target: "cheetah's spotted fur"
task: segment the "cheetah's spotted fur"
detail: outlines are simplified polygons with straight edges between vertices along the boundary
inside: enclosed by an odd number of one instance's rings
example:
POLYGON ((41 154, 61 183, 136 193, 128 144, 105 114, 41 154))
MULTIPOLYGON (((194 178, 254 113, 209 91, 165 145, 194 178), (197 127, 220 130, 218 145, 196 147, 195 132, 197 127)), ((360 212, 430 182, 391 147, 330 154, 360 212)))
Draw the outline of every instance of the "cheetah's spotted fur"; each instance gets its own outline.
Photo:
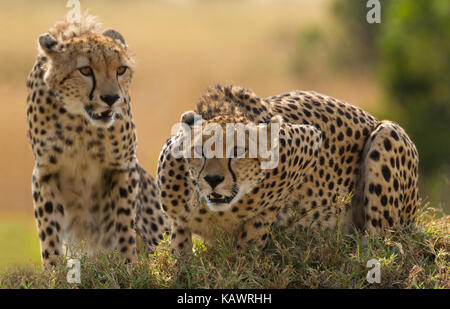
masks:
MULTIPOLYGON (((367 230, 371 234, 383 234, 387 231, 410 223, 416 212, 419 198, 418 189, 418 154, 415 146, 401 127, 391 121, 379 121, 358 107, 318 93, 306 91, 295 91, 262 99, 249 90, 234 86, 223 86, 217 85, 200 98, 196 111, 207 122, 270 123, 277 114, 283 119, 279 137, 280 150, 278 167, 263 172, 249 158, 223 159, 214 158, 193 160, 173 157, 172 149, 182 134, 170 138, 164 146, 160 155, 158 167, 158 184, 160 188, 162 207, 173 220, 171 242, 172 251, 178 255, 184 250, 191 251, 192 246, 191 237, 192 233, 208 238, 214 237, 217 228, 232 233, 237 237, 239 246, 246 247, 249 243, 264 244, 272 224, 285 225, 297 217, 296 224, 304 228, 339 228, 348 232, 354 226, 367 230), (231 205, 228 210, 213 212, 203 203, 205 188, 227 192, 233 186, 247 186, 251 184, 250 190, 231 205), (348 196, 350 192, 356 194, 348 207, 336 203, 337 197, 348 196), (336 214, 339 209, 339 222, 336 214), (211 185, 211 178, 216 181, 211 185)), ((184 113, 183 121, 193 126, 192 113, 184 113)))
POLYGON ((128 91, 134 69, 134 61, 129 49, 122 36, 114 30, 100 32, 100 26, 92 16, 83 16, 81 23, 75 24, 64 21, 58 23, 39 39, 39 54, 27 81, 28 93, 27 103, 28 137, 35 161, 35 166, 32 179, 32 192, 44 266, 55 264, 62 254, 62 245, 85 241, 89 252, 103 250, 118 249, 128 261, 136 258, 136 229, 150 251, 159 241, 168 227, 168 217, 160 210, 159 193, 153 179, 140 166, 136 157, 136 133, 130 106, 128 91))

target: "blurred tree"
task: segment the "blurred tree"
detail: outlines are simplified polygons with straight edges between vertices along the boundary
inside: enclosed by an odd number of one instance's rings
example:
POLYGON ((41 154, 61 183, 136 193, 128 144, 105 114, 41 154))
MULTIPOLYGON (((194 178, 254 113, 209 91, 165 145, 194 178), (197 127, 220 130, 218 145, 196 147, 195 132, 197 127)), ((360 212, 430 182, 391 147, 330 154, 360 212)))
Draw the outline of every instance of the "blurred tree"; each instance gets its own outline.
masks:
POLYGON ((398 106, 400 114, 396 115, 399 122, 403 125, 418 147, 420 158, 422 174, 431 175, 438 170, 450 165, 450 0, 397 0, 391 2, 381 23, 381 30, 378 41, 379 53, 379 62, 381 82, 387 94, 390 104, 398 106))
POLYGON ((317 66, 317 63, 327 62, 326 65, 331 64, 329 60, 328 50, 331 48, 329 39, 326 36, 328 35, 321 28, 315 25, 309 25, 298 30, 294 39, 294 47, 292 51, 290 66, 294 74, 296 74, 300 76, 306 73, 310 76, 313 76, 319 74, 323 74, 317 66))
MULTIPOLYGON (((376 62, 378 54, 376 44, 376 39, 380 30, 380 24, 375 23, 370 25, 366 18, 368 13, 372 7, 367 7, 368 0, 334 0, 331 4, 331 13, 337 22, 339 41, 339 45, 334 52, 333 59, 345 65, 372 65, 376 62)), ((381 8, 381 24, 385 19, 384 15, 391 1, 380 0, 381 8)))
MULTIPOLYGON (((377 52, 376 39, 380 31, 380 24, 375 23, 370 25, 367 20, 367 13, 372 10, 372 6, 367 7, 368 0, 332 0, 330 7, 330 12, 332 18, 330 23, 325 22, 320 24, 312 25, 299 29, 295 38, 291 64, 294 74, 302 75, 306 73, 311 74, 316 69, 317 63, 321 63, 338 74, 342 72, 354 70, 358 71, 365 68, 372 69, 377 60, 378 53, 377 52)), ((381 21, 390 1, 386 0, 380 0, 381 6, 381 21)))
POLYGON ((331 8, 334 16, 338 23, 337 27, 341 32, 339 39, 340 48, 334 51, 329 57, 340 66, 344 65, 348 68, 365 66, 374 71, 379 72, 379 80, 386 97, 383 111, 376 115, 381 118, 391 119, 401 124, 416 144, 419 151, 422 189, 422 196, 427 196, 434 202, 450 203, 450 29, 450 0, 381 0, 381 24, 369 24, 365 18, 369 9, 366 0, 333 0, 331 8))
MULTIPOLYGON (((327 70, 332 69, 331 73, 335 73, 339 74, 346 71, 357 70, 373 66, 377 57, 376 40, 375 40, 380 28, 379 24, 369 24, 366 19, 367 14, 370 9, 366 5, 367 1, 359 0, 331 0, 330 12, 332 16, 329 23, 313 24, 300 28, 297 32, 294 42, 291 65, 294 74, 303 75, 306 73, 313 76, 317 73, 323 74, 323 68, 319 64, 326 66, 327 70)), ((380 7, 384 10, 384 6, 380 7)))
POLYGON ((386 97, 383 111, 377 113, 377 117, 391 119, 400 123, 415 142, 419 150, 421 174, 427 176, 435 175, 436 171, 449 177, 450 165, 450 0, 380 0, 381 8, 381 23, 370 24, 366 19, 371 7, 368 0, 331 0, 331 13, 335 22, 330 29, 320 25, 311 26, 300 30, 295 41, 292 66, 297 74, 312 71, 311 64, 325 62, 339 71, 352 70, 358 72, 365 68, 373 72, 379 72, 379 80, 386 97), (321 61, 312 61, 317 58, 321 61))

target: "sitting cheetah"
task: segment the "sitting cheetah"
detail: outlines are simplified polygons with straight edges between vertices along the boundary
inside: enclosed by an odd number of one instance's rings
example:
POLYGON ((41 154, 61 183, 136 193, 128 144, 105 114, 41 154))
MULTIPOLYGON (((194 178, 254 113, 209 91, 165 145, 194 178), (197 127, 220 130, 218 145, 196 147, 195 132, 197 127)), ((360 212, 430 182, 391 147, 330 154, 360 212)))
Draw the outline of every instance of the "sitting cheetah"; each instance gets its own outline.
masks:
POLYGON ((381 234, 410 223, 416 213, 418 201, 418 153, 414 145, 401 127, 390 121, 379 121, 361 109, 330 97, 313 92, 297 91, 265 98, 261 98, 249 90, 234 86, 218 86, 209 89, 200 99, 195 112, 191 111, 183 114, 181 121, 188 129, 180 131, 166 142, 159 157, 157 181, 160 189, 162 209, 172 218, 171 249, 175 255, 192 251, 192 232, 210 240, 222 230, 236 236, 238 248, 246 248, 250 244, 263 246, 272 225, 299 226, 304 229, 330 229, 337 228, 349 232, 354 227, 367 230, 370 235, 381 234), (276 123, 280 124, 278 139, 279 149, 278 164, 269 169, 263 169, 261 164, 265 159, 259 155, 255 158, 250 158, 248 145, 240 151, 245 156, 224 158, 210 156, 205 158, 205 141, 209 136, 205 130, 195 133, 195 129, 204 129, 212 123, 222 126, 225 140, 230 132, 225 130, 225 123, 267 123, 269 127, 276 123), (196 157, 176 156, 174 151, 188 135, 189 130, 193 132, 192 136, 200 136, 200 149, 192 149, 200 154, 196 157), (343 197, 348 197, 355 194, 349 205, 337 201, 343 197))
POLYGON ((168 218, 160 209, 159 194, 153 179, 140 166, 136 157, 136 133, 130 106, 129 87, 134 70, 134 59, 123 37, 115 30, 100 31, 100 25, 93 16, 83 16, 81 23, 59 22, 46 33, 39 37, 37 60, 27 81, 28 93, 27 104, 28 136, 35 162, 32 180, 32 193, 34 201, 34 209, 40 239, 43 266, 54 265, 62 254, 62 245, 85 241, 89 254, 102 250, 119 249, 128 262, 136 258, 136 229, 149 250, 160 241, 168 226, 168 218))

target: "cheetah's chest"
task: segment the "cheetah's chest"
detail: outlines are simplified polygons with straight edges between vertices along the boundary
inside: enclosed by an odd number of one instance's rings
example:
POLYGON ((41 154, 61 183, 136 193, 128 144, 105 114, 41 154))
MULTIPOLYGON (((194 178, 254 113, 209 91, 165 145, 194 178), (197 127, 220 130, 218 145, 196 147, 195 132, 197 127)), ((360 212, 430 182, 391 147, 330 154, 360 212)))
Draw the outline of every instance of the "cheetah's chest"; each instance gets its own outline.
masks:
POLYGON ((60 165, 64 165, 67 161, 94 162, 103 167, 112 169, 125 168, 125 164, 135 156, 135 135, 132 129, 132 119, 126 119, 118 120, 109 127, 98 127, 86 122, 82 116, 75 116, 61 111, 61 109, 47 107, 47 109, 43 109, 44 113, 38 117, 35 115, 30 115, 30 124, 29 137, 36 160, 41 166, 48 166, 52 170, 56 170, 60 165))
MULTIPOLYGON (((64 206, 64 213, 61 236, 64 242, 71 243, 83 239, 89 239, 88 246, 95 248, 99 244, 111 245, 115 242, 111 235, 105 235, 104 226, 109 224, 113 217, 111 199, 111 183, 114 172, 128 169, 134 162, 135 138, 130 119, 116 121, 110 128, 103 128, 90 125, 80 116, 74 116, 65 112, 61 113, 59 109, 47 107, 30 128, 30 137, 39 173, 43 175, 53 175, 56 182, 54 187, 55 203, 59 203, 64 206)), ((30 114, 32 121, 34 117, 30 114)))

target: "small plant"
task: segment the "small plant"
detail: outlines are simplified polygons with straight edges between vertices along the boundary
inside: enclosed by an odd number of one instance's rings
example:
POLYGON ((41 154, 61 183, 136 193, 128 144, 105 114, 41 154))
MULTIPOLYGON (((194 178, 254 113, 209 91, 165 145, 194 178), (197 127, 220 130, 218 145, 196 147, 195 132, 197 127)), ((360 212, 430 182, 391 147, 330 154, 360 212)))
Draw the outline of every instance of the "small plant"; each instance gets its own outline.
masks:
POLYGON ((334 204, 336 212, 337 223, 336 236, 336 241, 339 242, 340 237, 341 225, 340 216, 342 212, 345 208, 349 209, 353 196, 354 198, 354 194, 355 193, 351 192, 349 194, 342 196, 338 195, 335 197, 334 204))

